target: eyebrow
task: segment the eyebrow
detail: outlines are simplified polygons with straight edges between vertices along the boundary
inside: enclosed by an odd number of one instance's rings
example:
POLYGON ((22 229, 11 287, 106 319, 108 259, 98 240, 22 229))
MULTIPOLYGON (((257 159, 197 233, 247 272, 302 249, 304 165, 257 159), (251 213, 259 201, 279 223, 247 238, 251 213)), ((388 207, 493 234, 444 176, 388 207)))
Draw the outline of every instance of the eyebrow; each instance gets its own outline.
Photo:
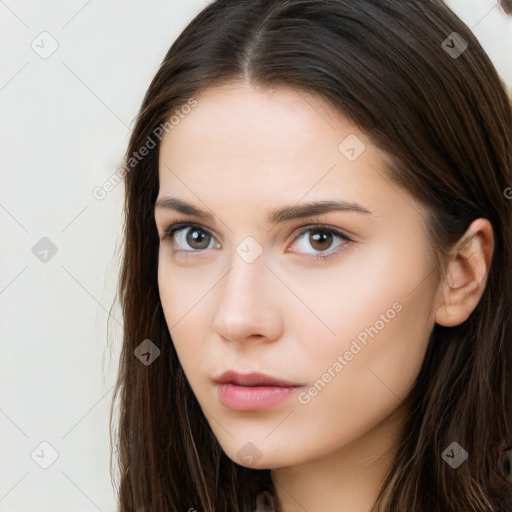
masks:
MULTIPOLYGON (((314 216, 334 211, 344 211, 362 213, 368 215, 374 214, 372 211, 356 203, 344 201, 325 200, 294 205, 269 210, 267 214, 267 220, 268 224, 277 224, 291 220, 314 216)), ((176 197, 162 197, 155 202, 155 209, 161 209, 172 210, 213 222, 214 220, 214 215, 197 207, 196 206, 176 197)))

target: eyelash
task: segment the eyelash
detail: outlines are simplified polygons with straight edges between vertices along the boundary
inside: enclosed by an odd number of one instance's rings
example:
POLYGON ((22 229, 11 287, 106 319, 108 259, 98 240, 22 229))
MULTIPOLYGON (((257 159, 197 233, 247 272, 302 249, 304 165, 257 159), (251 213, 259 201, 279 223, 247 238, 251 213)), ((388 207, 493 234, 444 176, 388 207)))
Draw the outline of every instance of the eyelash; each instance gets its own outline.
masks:
MULTIPOLYGON (((186 228, 195 228, 203 232, 210 237, 215 238, 213 234, 207 229, 198 224, 187 222, 172 222, 166 229, 161 239, 164 240, 171 240, 176 232, 186 228)), ((335 228, 320 224, 312 224, 299 229, 299 232, 293 241, 297 240, 299 238, 305 233, 309 231, 319 231, 332 234, 349 243, 353 242, 354 240, 342 232, 335 228)), ((344 249, 339 249, 339 248, 326 253, 314 254, 309 254, 305 257, 318 262, 325 261, 330 258, 335 256, 344 249)), ((177 250, 177 252, 183 253, 188 256, 192 253, 202 253, 204 249, 202 250, 177 250)))

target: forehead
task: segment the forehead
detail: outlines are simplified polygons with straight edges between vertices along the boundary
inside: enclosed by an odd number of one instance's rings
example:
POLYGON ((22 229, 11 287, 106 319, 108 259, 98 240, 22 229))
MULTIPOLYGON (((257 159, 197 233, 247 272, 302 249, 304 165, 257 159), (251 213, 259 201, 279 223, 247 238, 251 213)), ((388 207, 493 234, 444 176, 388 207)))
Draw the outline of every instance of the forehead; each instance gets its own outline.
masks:
POLYGON ((353 132, 354 128, 337 113, 320 99, 307 93, 283 87, 269 89, 253 86, 245 82, 236 82, 208 89, 197 98, 197 104, 168 135, 164 136, 163 147, 168 143, 176 145, 186 139, 193 138, 197 148, 214 144, 217 152, 235 155, 249 151, 261 153, 263 149, 284 153, 289 157, 297 154, 300 145, 306 144, 305 150, 313 144, 318 147, 319 138, 325 141, 318 150, 326 149, 344 132, 353 132), (331 136, 338 132, 334 140, 325 136, 330 132, 331 136))
MULTIPOLYGON (((227 192, 248 187, 267 196, 288 193, 297 200, 311 189, 311 194, 323 188, 339 187, 350 195, 369 187, 380 175, 374 171, 382 164, 379 152, 356 126, 321 99, 305 92, 283 87, 270 89, 258 87, 243 82, 228 84, 209 89, 196 98, 198 104, 186 114, 174 128, 164 135, 160 149, 160 183, 162 188, 178 187, 184 189, 180 179, 213 191, 219 188, 227 192), (362 154, 356 159, 350 161, 342 151, 347 149, 345 140, 362 154)), ((189 196, 191 191, 182 190, 189 196)))

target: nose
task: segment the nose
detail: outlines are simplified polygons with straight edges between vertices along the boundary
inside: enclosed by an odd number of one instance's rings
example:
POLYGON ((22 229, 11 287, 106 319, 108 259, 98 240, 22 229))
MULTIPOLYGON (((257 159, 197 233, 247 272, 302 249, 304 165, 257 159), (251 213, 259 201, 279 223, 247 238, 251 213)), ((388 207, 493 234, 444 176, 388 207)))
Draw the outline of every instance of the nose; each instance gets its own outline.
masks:
POLYGON ((256 260, 249 263, 242 258, 238 253, 234 253, 231 262, 232 266, 219 287, 220 296, 213 320, 213 329, 224 340, 241 343, 251 340, 259 340, 265 342, 277 340, 283 333, 282 303, 285 296, 281 292, 282 285, 273 273, 267 266, 267 259, 264 251, 256 260))

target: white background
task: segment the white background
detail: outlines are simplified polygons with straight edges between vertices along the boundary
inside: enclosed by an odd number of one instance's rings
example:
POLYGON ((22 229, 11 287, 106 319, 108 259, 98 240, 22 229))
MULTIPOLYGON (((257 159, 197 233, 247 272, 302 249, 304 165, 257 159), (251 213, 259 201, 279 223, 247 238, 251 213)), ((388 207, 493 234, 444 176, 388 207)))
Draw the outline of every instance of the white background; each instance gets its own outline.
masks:
MULTIPOLYGON (((92 196, 93 188, 100 186, 120 167, 131 128, 145 91, 170 45, 193 16, 206 6, 206 0, 166 1, 0 1, 0 344, 0 512, 29 511, 115 511, 115 501, 110 481, 108 423, 119 346, 111 353, 107 340, 107 313, 114 300, 119 258, 123 188, 121 183, 101 201, 92 196), (31 250, 44 237, 50 239, 58 252, 43 262, 31 250), (53 449, 59 457, 46 470, 39 466, 50 463, 53 449), (40 55, 51 50, 58 43, 56 51, 45 59, 40 55)), ((505 17, 494 0, 452 0, 447 3, 474 31, 512 90, 512 18, 505 17)), ((119 342, 121 325, 119 310, 113 309, 112 335, 119 342)))

